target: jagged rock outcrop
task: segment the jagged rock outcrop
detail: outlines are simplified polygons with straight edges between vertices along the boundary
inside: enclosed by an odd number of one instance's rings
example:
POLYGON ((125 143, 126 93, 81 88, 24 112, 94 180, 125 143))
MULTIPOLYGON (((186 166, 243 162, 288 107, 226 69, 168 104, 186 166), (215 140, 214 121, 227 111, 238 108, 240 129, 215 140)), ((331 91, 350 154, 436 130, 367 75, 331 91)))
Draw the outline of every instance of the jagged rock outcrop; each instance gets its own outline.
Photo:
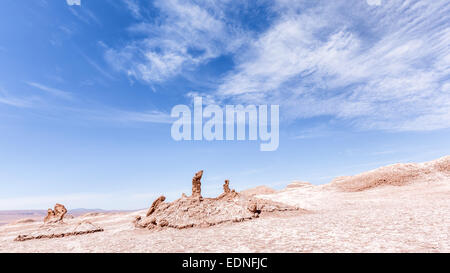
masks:
POLYGON ((225 180, 223 187, 223 193, 217 197, 217 199, 228 198, 233 198, 237 196, 238 195, 236 191, 233 189, 232 191, 229 187, 229 180, 225 180))
POLYGON ((195 174, 192 180, 192 195, 190 195, 194 198, 202 198, 201 193, 201 179, 203 174, 203 170, 201 170, 195 174))
POLYGON ((165 201, 166 197, 165 196, 161 196, 158 198, 153 202, 146 215, 147 217, 149 216, 155 211, 159 204, 160 204, 165 201))
POLYGON ((25 241, 39 239, 45 239, 60 238, 64 237, 81 235, 99 232, 104 232, 103 228, 100 227, 88 221, 84 221, 73 225, 64 225, 52 224, 44 225, 37 230, 28 234, 21 234, 16 237, 13 241, 25 241))
POLYGON ((44 219, 44 223, 56 223, 63 222, 63 219, 66 213, 67 213, 67 209, 63 206, 65 205, 59 204, 57 203, 54 208, 53 210, 49 208, 47 214, 47 215, 44 219))
POLYGON ((168 221, 164 219, 160 220, 158 224, 160 227, 164 227, 169 225, 168 221))
POLYGON ((50 220, 55 218, 55 214, 54 210, 53 210, 49 208, 47 212, 47 216, 44 219, 44 223, 46 223, 50 221, 50 220))
POLYGON ((270 213, 278 211, 296 211, 298 208, 272 201, 259 199, 246 195, 242 195, 229 187, 229 180, 225 180, 223 187, 224 192, 216 198, 205 198, 201 197, 201 178, 204 171, 199 171, 194 177, 192 181, 192 194, 189 198, 185 195, 171 203, 154 201, 155 206, 150 208, 151 213, 144 217, 138 216, 134 221, 134 227, 151 229, 172 228, 182 229, 193 227, 207 227, 228 222, 238 222, 259 217, 263 213, 270 213))
MULTIPOLYGON (((18 241, 24 241, 47 238, 47 239, 81 235, 86 234, 105 231, 102 228, 90 222, 85 220, 80 222, 73 222, 73 220, 69 220, 68 223, 62 222, 67 212, 67 210, 64 206, 60 204, 56 204, 53 210, 52 209, 48 209, 47 215, 44 219, 44 225, 40 226, 37 230, 33 231, 28 234, 20 234, 13 240, 18 241)), ((72 219, 74 218, 71 214, 66 218, 72 219)))

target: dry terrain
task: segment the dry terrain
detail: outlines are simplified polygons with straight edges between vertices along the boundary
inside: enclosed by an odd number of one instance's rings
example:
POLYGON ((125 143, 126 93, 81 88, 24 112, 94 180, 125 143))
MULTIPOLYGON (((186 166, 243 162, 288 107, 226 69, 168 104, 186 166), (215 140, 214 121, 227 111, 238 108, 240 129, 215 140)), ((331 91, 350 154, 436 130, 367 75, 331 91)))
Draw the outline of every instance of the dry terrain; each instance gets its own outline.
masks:
POLYGON ((250 191, 253 197, 271 201, 302 209, 296 212, 291 211, 268 214, 262 213, 259 217, 239 222, 227 222, 206 227, 198 226, 180 229, 168 227, 148 229, 135 227, 136 216, 146 217, 147 210, 131 212, 99 213, 92 213, 64 220, 66 226, 81 222, 88 222, 100 227, 105 231, 87 234, 48 239, 48 238, 24 241, 13 241, 18 235, 32 233, 42 228, 43 222, 22 221, 0 226, 0 252, 450 252, 450 157, 445 157, 428 163, 412 164, 396 164, 351 177, 340 177, 325 185, 316 186, 303 182, 293 183, 281 191, 271 191, 264 187, 259 195, 257 190, 250 191))
MULTIPOLYGON (((12 223, 16 222, 27 222, 38 221, 42 222, 42 221, 47 214, 47 210, 4 210, 0 212, 0 226, 3 225, 12 223)), ((72 209, 67 216, 69 218, 83 215, 87 213, 94 212, 114 212, 112 211, 107 211, 99 209, 83 209, 72 209)))

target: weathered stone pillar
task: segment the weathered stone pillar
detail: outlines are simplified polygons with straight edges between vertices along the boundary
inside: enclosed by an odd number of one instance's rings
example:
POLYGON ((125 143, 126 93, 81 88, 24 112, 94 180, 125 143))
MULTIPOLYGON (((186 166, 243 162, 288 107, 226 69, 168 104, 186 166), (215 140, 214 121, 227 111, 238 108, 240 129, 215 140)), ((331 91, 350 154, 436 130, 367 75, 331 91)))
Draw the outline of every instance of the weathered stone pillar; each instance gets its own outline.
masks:
POLYGON ((192 181, 192 197, 201 198, 201 179, 203 174, 203 170, 200 170, 202 171, 197 172, 193 178, 192 181))
POLYGON ((225 180, 225 182, 223 186, 223 187, 224 192, 222 193, 227 194, 231 192, 231 191, 229 187, 229 180, 225 180))

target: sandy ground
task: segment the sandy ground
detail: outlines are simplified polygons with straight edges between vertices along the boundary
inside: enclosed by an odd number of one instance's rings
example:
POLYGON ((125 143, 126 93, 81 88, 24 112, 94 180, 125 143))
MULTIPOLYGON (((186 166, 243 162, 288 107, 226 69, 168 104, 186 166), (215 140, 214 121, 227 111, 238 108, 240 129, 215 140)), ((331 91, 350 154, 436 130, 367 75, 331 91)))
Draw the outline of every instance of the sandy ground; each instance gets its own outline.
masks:
MULTIPOLYGON (((2 210, 0 213, 0 226, 18 221, 23 221, 27 222, 36 221, 42 221, 47 214, 47 210, 2 210)), ((80 216, 92 212, 117 212, 115 211, 108 211, 97 209, 72 209, 67 216, 67 218, 80 216)))
POLYGON ((21 210, 16 211, 12 210, 14 211, 0 211, 0 226, 20 220, 26 221, 25 220, 27 219, 28 221, 33 220, 42 220, 44 216, 45 218, 46 212, 47 211, 43 210, 30 210, 26 211, 26 210, 21 211, 21 210))
POLYGON ((103 228, 103 232, 60 238, 32 240, 21 242, 13 241, 20 234, 29 234, 42 226, 42 222, 18 223, 0 226, 0 252, 450 252, 450 156, 427 163, 411 164, 396 164, 351 177, 340 177, 328 184, 316 186, 306 183, 294 183, 283 190, 274 192, 265 190, 255 197, 279 202, 304 209, 300 212, 277 213, 238 223, 225 223, 210 227, 181 229, 165 228, 161 230, 137 229, 132 223, 137 215, 144 216, 147 211, 104 213, 92 213, 64 220, 68 226, 85 220, 103 228))
POLYGON ((274 216, 264 217, 246 222, 225 224, 206 228, 194 228, 181 230, 171 229, 155 231, 135 229, 131 222, 135 215, 144 215, 145 211, 103 214, 75 218, 66 221, 88 220, 104 228, 105 232, 63 238, 35 240, 23 242, 12 241, 17 235, 37 228, 41 223, 7 225, 0 227, 0 252, 450 252, 450 179, 442 179, 429 182, 420 181, 406 186, 384 186, 361 192, 341 192, 326 186, 309 186, 298 188, 290 188, 273 194, 260 196, 298 206, 310 210, 308 214, 274 216))

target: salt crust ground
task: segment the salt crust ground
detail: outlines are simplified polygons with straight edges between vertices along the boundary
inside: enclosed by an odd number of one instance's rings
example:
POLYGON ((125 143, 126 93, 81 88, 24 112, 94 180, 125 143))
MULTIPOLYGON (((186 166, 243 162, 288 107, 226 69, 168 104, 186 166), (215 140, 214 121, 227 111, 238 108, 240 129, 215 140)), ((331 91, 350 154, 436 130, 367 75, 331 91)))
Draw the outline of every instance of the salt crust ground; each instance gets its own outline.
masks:
POLYGON ((271 215, 244 222, 222 224, 206 228, 174 229, 167 229, 156 231, 135 228, 132 222, 137 215, 145 215, 146 210, 127 213, 92 214, 64 220, 69 223, 86 220, 104 228, 104 232, 61 238, 34 240, 15 243, 14 238, 18 235, 36 230, 42 223, 34 222, 5 225, 0 227, 0 252, 450 252, 450 175, 446 166, 450 157, 438 160, 440 164, 430 163, 417 164, 413 169, 411 179, 405 178, 404 169, 412 166, 390 166, 387 173, 395 179, 385 181, 386 169, 382 169, 378 178, 373 171, 362 175, 358 180, 354 177, 340 178, 329 184, 319 186, 305 185, 291 187, 271 194, 259 195, 255 197, 267 199, 306 209, 310 213, 271 215), (371 187, 361 186, 360 181, 368 181, 371 187), (398 170, 402 183, 397 183, 396 171, 398 170), (422 170, 416 176, 416 167, 422 170), (345 186, 346 178, 349 184, 345 186))

